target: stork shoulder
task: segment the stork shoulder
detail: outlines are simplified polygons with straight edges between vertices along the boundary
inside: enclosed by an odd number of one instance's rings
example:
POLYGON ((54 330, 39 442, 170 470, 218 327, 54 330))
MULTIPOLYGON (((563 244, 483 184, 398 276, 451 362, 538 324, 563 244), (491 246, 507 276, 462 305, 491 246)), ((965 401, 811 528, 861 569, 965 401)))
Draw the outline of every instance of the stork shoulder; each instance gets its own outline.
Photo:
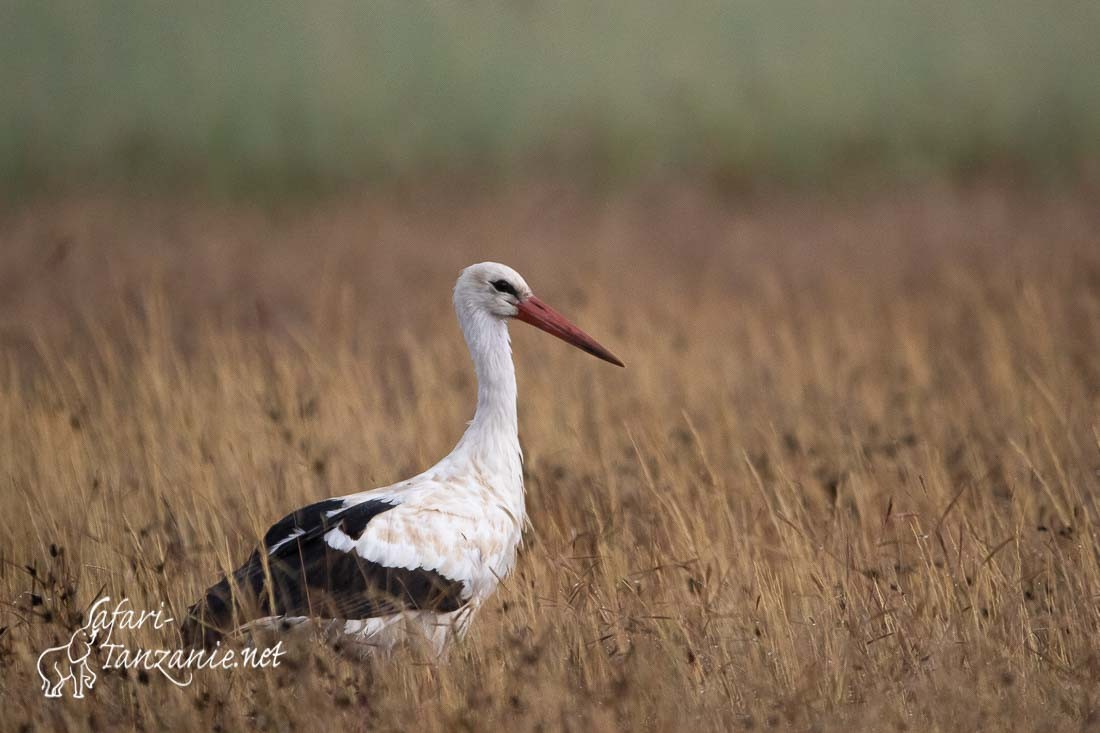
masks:
POLYGON ((336 550, 353 551, 361 557, 388 567, 433 570, 445 576, 469 583, 498 572, 514 553, 520 529, 514 516, 490 497, 476 491, 459 486, 423 480, 415 489, 401 494, 402 501, 390 510, 373 518, 357 538, 337 529, 326 534, 324 541, 336 550))
POLYGON ((339 516, 341 523, 357 527, 360 533, 369 521, 380 514, 393 508, 398 502, 396 498, 385 494, 372 495, 364 494, 322 500, 297 509, 284 517, 270 527, 264 535, 263 545, 268 555, 274 555, 291 542, 311 535, 316 536, 324 533, 334 522, 334 518, 339 516))

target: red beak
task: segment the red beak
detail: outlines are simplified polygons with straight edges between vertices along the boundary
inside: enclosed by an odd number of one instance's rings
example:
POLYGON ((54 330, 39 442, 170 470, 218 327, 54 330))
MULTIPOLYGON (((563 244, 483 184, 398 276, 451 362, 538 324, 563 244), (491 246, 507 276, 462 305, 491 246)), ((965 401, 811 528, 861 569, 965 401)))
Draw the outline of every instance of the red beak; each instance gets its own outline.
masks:
POLYGON ((625 367, 624 363, 594 339, 572 323, 561 314, 532 295, 522 301, 518 305, 517 319, 534 326, 596 357, 621 367, 625 367))

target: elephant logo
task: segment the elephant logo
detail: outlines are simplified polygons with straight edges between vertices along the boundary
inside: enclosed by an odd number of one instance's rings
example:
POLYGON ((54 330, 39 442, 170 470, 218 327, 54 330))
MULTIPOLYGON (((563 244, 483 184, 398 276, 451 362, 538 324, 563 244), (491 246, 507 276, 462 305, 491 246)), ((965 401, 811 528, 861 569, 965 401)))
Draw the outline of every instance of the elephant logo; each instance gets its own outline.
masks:
POLYGON ((60 698, 67 682, 71 682, 73 689, 73 697, 79 699, 84 698, 84 692, 92 687, 97 679, 89 663, 92 646, 83 627, 74 632, 68 643, 46 649, 38 658, 37 669, 43 682, 42 690, 46 698, 60 698))

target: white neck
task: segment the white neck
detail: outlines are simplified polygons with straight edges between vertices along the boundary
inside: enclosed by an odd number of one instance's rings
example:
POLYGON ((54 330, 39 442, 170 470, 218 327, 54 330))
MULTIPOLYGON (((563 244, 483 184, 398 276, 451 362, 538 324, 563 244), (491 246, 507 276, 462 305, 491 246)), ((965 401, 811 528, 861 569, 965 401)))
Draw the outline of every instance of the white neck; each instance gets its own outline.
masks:
POLYGON ((516 510, 523 511, 522 456, 518 438, 517 389, 508 330, 506 321, 479 309, 460 305, 456 308, 459 321, 474 364, 478 385, 478 398, 475 416, 448 459, 465 462, 484 476, 493 491, 499 494, 516 510))

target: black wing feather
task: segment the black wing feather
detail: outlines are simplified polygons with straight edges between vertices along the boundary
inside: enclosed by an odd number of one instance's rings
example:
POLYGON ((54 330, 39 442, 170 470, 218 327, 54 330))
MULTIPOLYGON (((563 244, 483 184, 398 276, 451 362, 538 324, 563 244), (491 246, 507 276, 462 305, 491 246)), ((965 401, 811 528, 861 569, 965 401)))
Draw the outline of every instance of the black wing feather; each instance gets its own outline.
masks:
POLYGON ((462 608, 462 583, 432 570, 387 567, 350 552, 338 550, 324 542, 324 535, 336 527, 355 541, 372 519, 397 505, 374 499, 342 509, 345 501, 335 498, 309 505, 283 518, 269 529, 263 540, 263 551, 256 549, 242 567, 207 590, 204 598, 190 608, 182 629, 186 644, 210 647, 222 636, 249 621, 270 616, 301 616, 348 620, 390 615, 407 609, 426 609, 448 612, 462 608))

